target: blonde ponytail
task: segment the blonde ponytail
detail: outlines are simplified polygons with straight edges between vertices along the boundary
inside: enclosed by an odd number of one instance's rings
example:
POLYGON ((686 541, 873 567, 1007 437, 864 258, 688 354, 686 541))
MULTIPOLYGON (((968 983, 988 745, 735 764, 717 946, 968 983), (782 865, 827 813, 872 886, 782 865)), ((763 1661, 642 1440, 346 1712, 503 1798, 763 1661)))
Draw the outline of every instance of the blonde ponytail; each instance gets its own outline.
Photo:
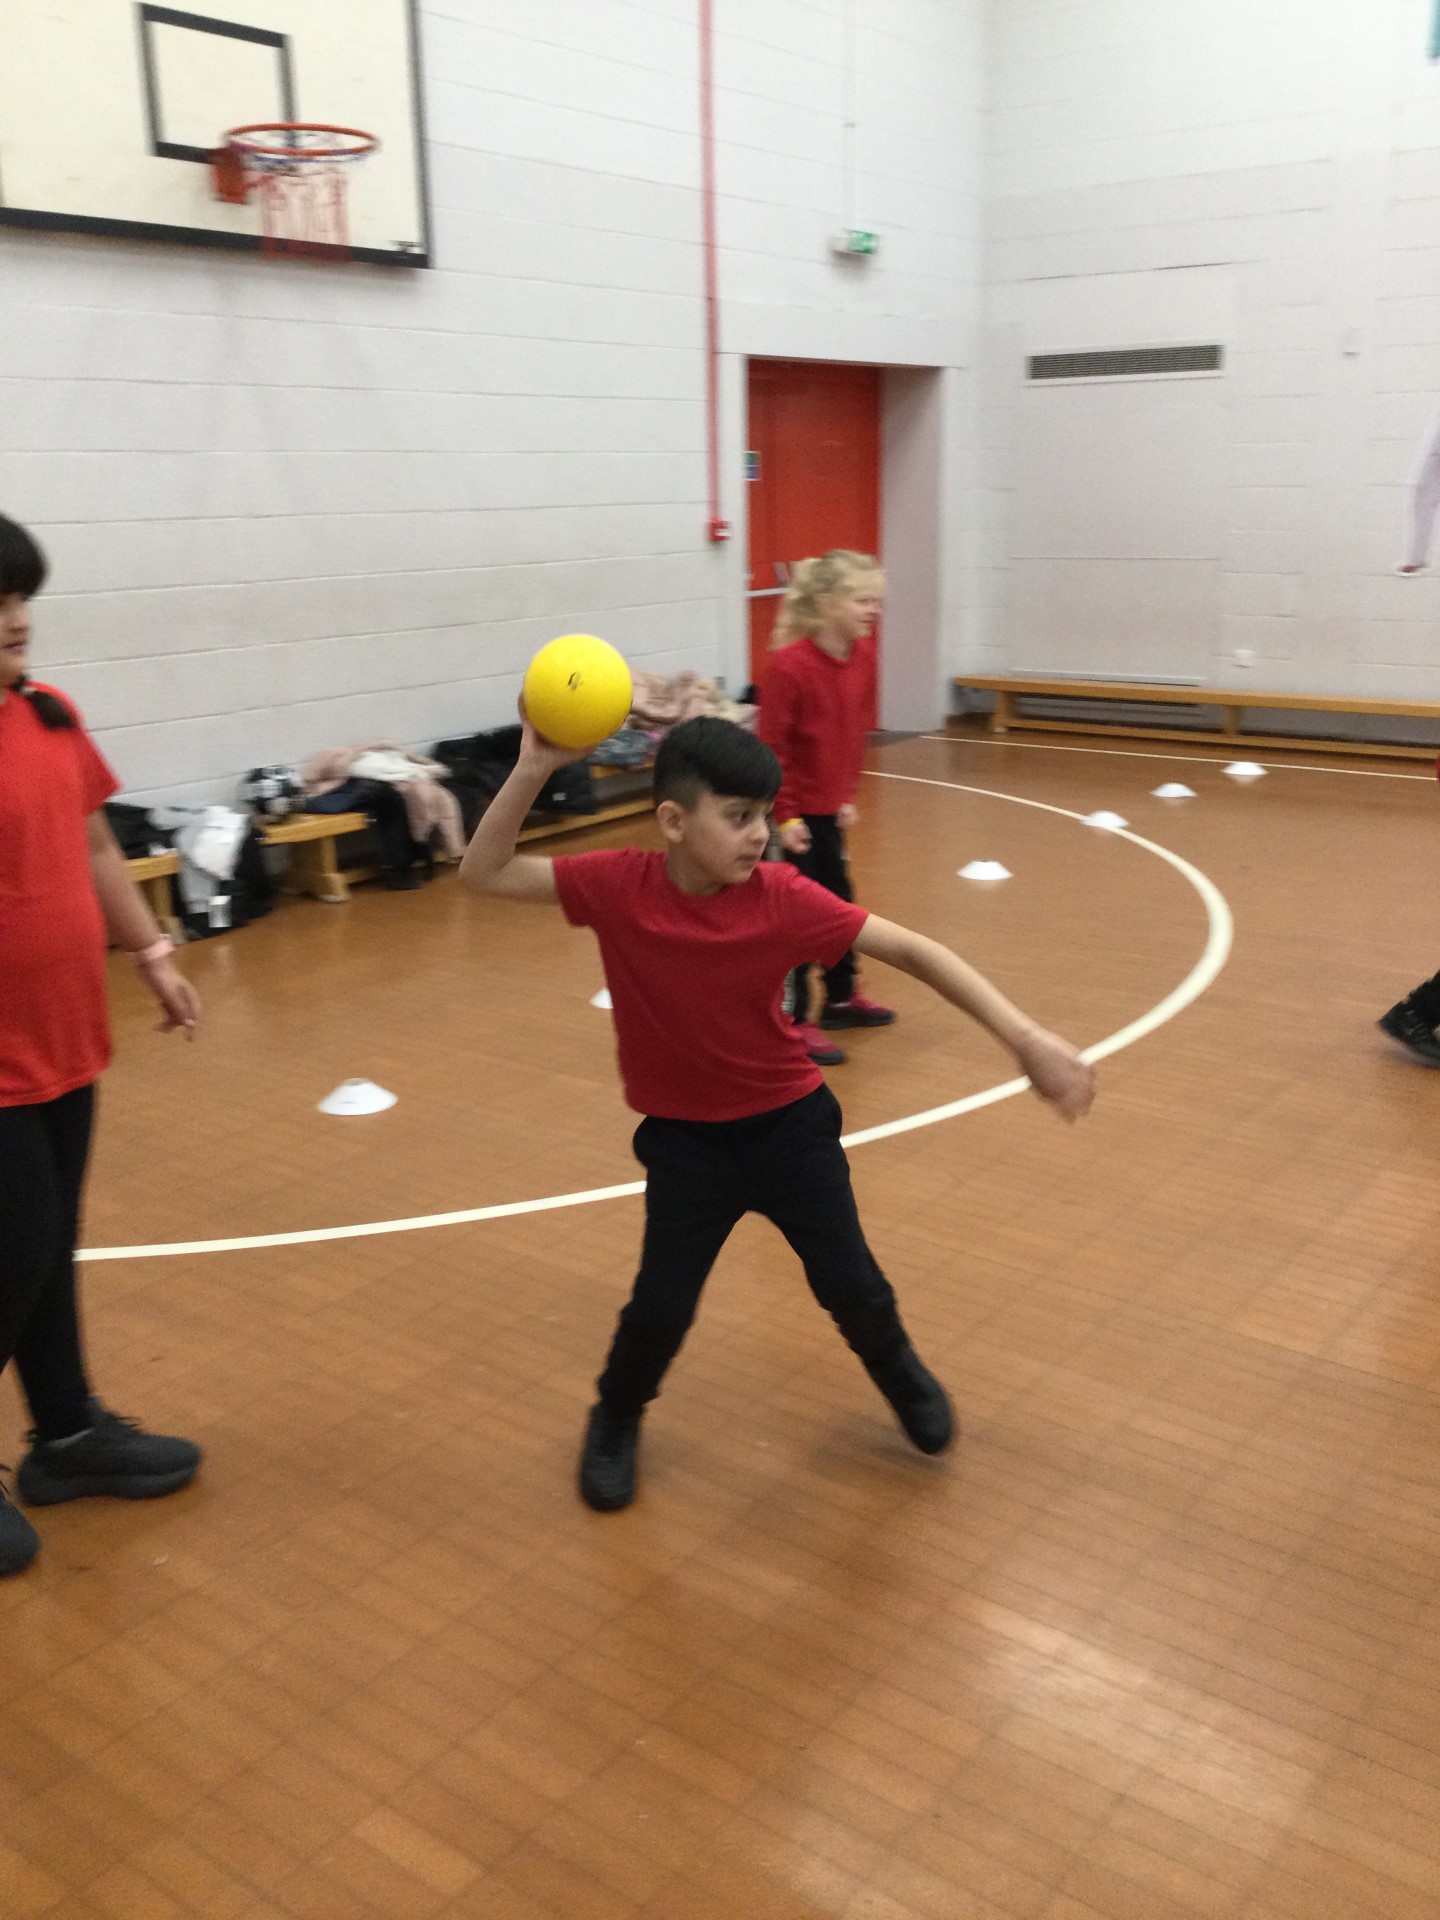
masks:
POLYGON ((781 601, 770 643, 772 650, 781 648, 818 631, 824 624, 823 602, 836 592, 842 592, 858 578, 878 575, 881 571, 878 561, 874 556, 851 550, 833 549, 821 556, 803 559, 795 565, 789 585, 781 601))

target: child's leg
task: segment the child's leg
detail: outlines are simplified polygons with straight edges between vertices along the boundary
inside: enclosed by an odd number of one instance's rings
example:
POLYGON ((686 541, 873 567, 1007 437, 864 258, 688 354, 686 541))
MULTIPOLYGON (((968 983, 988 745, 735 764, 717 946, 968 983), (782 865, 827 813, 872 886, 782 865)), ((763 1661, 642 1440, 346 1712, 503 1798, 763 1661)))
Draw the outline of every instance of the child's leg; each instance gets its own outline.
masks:
MULTIPOLYGON (((833 815, 803 817, 811 835, 811 847, 803 854, 786 853, 785 858, 801 872, 842 899, 853 900, 843 836, 833 815)), ((810 966, 805 965, 791 973, 789 994, 792 1016, 797 1024, 809 1024, 812 1014, 810 966)), ((856 968, 853 954, 847 954, 837 967, 824 972, 826 1005, 851 996, 856 968)))
POLYGON ((81 1350, 73 1259, 94 1104, 94 1087, 87 1087, 42 1105, 0 1109, 0 1239, 5 1247, 0 1293, 0 1367, 14 1355, 38 1434, 45 1439, 74 1435, 88 1424, 89 1389, 81 1350))
MULTIPOLYGON (((842 900, 852 902, 854 897, 844 836, 835 816, 807 816, 812 839, 808 870, 810 877, 842 900)), ((824 973, 826 1003, 833 1005, 848 1002, 853 994, 856 972, 854 952, 847 952, 837 964, 824 973)))
POLYGON ((804 1025, 810 1021, 811 1011, 810 964, 805 964, 793 970, 787 980, 786 1000, 788 1010, 794 1023, 804 1025))
POLYGON ((894 1292, 865 1240, 852 1187, 849 1164, 840 1143, 841 1117, 838 1102, 825 1087, 790 1108, 780 1131, 767 1139, 764 1165, 756 1169, 757 1192, 753 1204, 780 1230, 801 1260, 816 1300, 831 1314, 848 1343, 863 1360, 882 1365, 908 1349, 909 1339, 901 1322, 894 1292))
MULTIPOLYGON (((806 1025, 811 1019, 811 966, 807 963, 793 970, 787 981, 787 1007, 795 1024, 806 1025)), ((821 884, 825 884, 816 870, 813 839, 814 818, 806 817, 806 824, 812 829, 812 847, 804 853, 783 852, 785 860, 808 878, 819 880, 821 884)))
MULTIPOLYGON (((95 1495, 131 1499, 158 1497, 179 1490, 193 1479, 201 1460, 200 1449, 187 1440, 149 1433, 105 1408, 92 1398, 85 1368, 73 1258, 94 1112, 94 1086, 74 1091, 38 1109, 48 1173, 40 1186, 49 1188, 49 1266, 15 1346, 16 1367, 34 1419, 33 1444, 17 1469, 16 1488, 27 1505, 47 1505, 95 1495)), ((0 1108, 0 1118, 18 1110, 0 1108)), ((0 1247, 7 1246, 0 1225, 0 1247)))
POLYGON ((894 1292, 866 1243, 854 1197, 848 1162, 840 1142, 841 1110, 827 1087, 791 1108, 783 1133, 768 1141, 767 1164, 755 1170, 762 1194, 753 1204, 777 1226, 801 1260, 810 1286, 897 1415, 912 1441, 925 1452, 938 1452, 952 1439, 953 1419, 945 1390, 917 1357, 900 1317, 894 1292))
POLYGON ((646 1118, 636 1133, 635 1150, 647 1171, 645 1232, 640 1266, 629 1301, 621 1313, 605 1368, 596 1384, 602 1404, 623 1417, 637 1417, 656 1393, 694 1318, 703 1285, 723 1245, 746 1206, 732 1159, 713 1138, 686 1124, 646 1118))

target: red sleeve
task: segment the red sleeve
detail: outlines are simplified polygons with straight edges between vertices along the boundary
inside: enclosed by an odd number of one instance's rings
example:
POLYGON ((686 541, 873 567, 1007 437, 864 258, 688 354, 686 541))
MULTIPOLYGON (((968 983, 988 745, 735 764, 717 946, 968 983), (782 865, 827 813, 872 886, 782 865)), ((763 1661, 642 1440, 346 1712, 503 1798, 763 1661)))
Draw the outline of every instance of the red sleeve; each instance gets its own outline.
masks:
POLYGON ((783 654, 777 653, 771 660, 760 690, 760 704, 756 724, 757 736, 774 751, 781 762, 782 786, 772 809, 778 825, 798 816, 799 808, 794 795, 787 786, 791 771, 791 744, 797 707, 797 686, 793 675, 782 662, 783 654))
POLYGON ((552 865, 558 901, 568 922, 576 927, 595 927, 615 896, 621 869, 627 861, 631 849, 609 849, 555 858, 552 865))
POLYGON ((62 704, 70 715, 74 724, 71 734, 81 786, 83 806, 87 816, 100 808, 108 798, 120 791, 120 783, 110 766, 99 751, 85 726, 83 717, 71 699, 52 687, 46 685, 38 689, 50 694, 62 704))
POLYGON ((86 731, 78 726, 75 738, 85 807, 87 815, 100 809, 105 801, 120 791, 120 783, 86 731))
POLYGON ((807 957, 823 966, 834 966, 850 950, 869 916, 868 909, 839 898, 789 865, 775 861, 761 870, 777 877, 769 882, 779 893, 780 918, 788 941, 792 941, 797 966, 807 957))

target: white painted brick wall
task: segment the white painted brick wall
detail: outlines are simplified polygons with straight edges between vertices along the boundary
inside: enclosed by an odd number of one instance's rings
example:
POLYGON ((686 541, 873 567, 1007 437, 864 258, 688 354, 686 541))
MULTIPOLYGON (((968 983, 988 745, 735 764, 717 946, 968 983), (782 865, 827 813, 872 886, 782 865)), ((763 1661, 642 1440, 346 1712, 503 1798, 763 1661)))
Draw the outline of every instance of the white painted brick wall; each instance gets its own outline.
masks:
MULTIPOLYGON (((567 627, 602 631, 641 665, 744 675, 739 554, 706 543, 696 4, 685 0, 423 0, 422 21, 437 267, 428 273, 317 269, 183 249, 0 231, 0 509, 36 526, 54 564, 38 614, 37 659, 82 705, 133 794, 227 799, 245 767, 372 735, 418 743, 509 719, 528 654, 567 627)), ((717 52, 723 346, 727 352, 960 366, 970 357, 978 304, 984 0, 855 0, 855 222, 882 230, 883 254, 860 267, 832 259, 827 241, 843 220, 844 0, 721 0, 717 52)), ((728 474, 726 512, 743 510, 743 481, 728 474)))
MULTIPOLYGON (((1235 308, 1217 337, 1226 348, 1219 490, 1224 509, 1208 677, 1217 684, 1236 680, 1235 648, 1254 649, 1253 683, 1286 689, 1440 697, 1440 580, 1396 578, 1409 480, 1420 436, 1440 405, 1440 67, 1428 60, 1429 0, 1164 0, 1005 0, 992 8, 983 383, 993 402, 981 459, 1006 540, 997 575, 976 576, 960 661, 976 666, 1023 662, 1034 593, 1022 580, 1027 526, 1040 506, 1019 493, 1006 451, 1016 438, 1027 290, 1044 286, 1049 338, 1069 320, 1078 346, 1151 344, 1139 295, 1113 301, 1110 341, 1095 339, 1094 289, 1138 277, 1154 286, 1184 280, 1174 269, 1224 266, 1234 278, 1235 308)), ((1131 672, 1152 666, 1165 637, 1120 620, 1113 658, 1131 672)), ((1097 470, 1076 479, 1105 493, 1111 481, 1097 470)))

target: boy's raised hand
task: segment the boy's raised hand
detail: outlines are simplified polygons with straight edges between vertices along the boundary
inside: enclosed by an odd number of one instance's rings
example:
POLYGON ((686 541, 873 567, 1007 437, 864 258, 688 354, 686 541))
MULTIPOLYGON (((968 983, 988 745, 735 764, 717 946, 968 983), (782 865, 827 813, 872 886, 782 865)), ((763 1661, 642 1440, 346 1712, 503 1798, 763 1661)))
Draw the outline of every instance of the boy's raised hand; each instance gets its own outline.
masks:
POLYGON ((1080 1118, 1091 1108, 1095 1095, 1095 1076, 1093 1068, 1083 1060, 1076 1049, 1058 1036, 1042 1029, 1035 1029, 1014 1050, 1036 1093, 1055 1106, 1062 1117, 1070 1121, 1080 1118))
POLYGON ((522 726, 522 740, 519 758, 520 763, 539 772, 543 771, 548 776, 587 757, 584 752, 555 746, 536 731, 526 714, 523 699, 518 707, 522 726))

